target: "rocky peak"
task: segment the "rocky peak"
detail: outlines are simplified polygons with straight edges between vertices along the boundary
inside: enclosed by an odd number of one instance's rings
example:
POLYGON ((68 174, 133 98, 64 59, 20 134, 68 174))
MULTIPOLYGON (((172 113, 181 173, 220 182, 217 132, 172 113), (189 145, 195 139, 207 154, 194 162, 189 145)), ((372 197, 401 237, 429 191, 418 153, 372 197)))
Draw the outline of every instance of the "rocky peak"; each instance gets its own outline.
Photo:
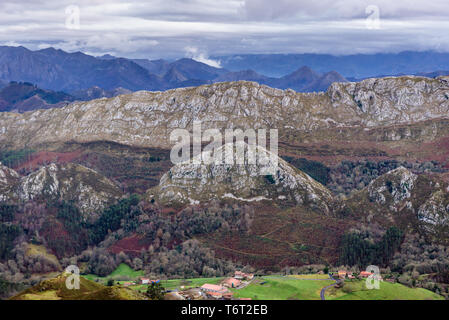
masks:
POLYGON ((367 188, 370 200, 382 204, 386 204, 388 200, 392 201, 393 205, 396 205, 402 201, 408 199, 410 199, 412 190, 414 188, 414 184, 418 176, 407 169, 403 167, 399 167, 385 174, 371 182, 367 188))
POLYGON ((417 175, 402 166, 375 179, 364 189, 352 195, 345 203, 350 212, 370 222, 374 221, 379 222, 385 226, 399 225, 403 228, 411 228, 421 232, 427 237, 432 237, 434 242, 449 243, 449 237, 447 233, 449 226, 449 185, 439 174, 423 174, 417 175))
MULTIPOLYGON (((207 164, 196 164, 192 161, 183 162, 174 166, 161 178, 159 186, 148 191, 148 197, 156 196, 160 202, 197 203, 214 199, 231 199, 248 202, 267 200, 287 205, 300 205, 309 206, 325 213, 330 213, 329 204, 332 199, 330 192, 322 185, 303 172, 291 166, 286 162, 260 146, 256 147, 259 159, 267 159, 264 165, 249 164, 246 158, 244 164, 226 164, 224 160, 218 163, 207 164)), ((225 150, 226 144, 216 151, 220 153, 225 150)), ((204 152, 195 158, 204 157, 204 152)))
POLYGON ((19 174, 15 171, 5 166, 0 162, 0 201, 6 201, 12 197, 14 190, 20 179, 20 178, 19 174))
POLYGON ((411 76, 404 76, 400 77, 374 78, 355 83, 333 83, 329 88, 327 93, 331 99, 332 105, 337 108, 347 104, 358 106, 355 111, 364 118, 364 124, 368 126, 385 125, 404 123, 440 117, 445 117, 441 110, 449 111, 449 84, 437 79, 431 79, 423 77, 411 76))
POLYGON ((52 163, 30 174, 22 179, 18 191, 18 196, 22 201, 26 201, 36 199, 58 199, 68 201, 74 201, 82 212, 92 212, 103 209, 105 205, 120 197, 120 190, 108 179, 102 176, 93 170, 80 165, 69 163, 64 165, 52 163))

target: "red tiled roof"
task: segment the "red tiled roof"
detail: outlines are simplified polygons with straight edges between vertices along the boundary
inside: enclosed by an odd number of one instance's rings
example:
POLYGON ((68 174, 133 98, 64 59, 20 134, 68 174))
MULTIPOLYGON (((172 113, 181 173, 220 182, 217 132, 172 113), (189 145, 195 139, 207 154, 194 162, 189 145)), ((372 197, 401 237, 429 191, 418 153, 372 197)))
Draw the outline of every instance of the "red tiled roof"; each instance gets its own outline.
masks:
POLYGON ((200 287, 203 289, 207 291, 225 292, 227 291, 227 289, 220 285, 208 284, 204 284, 200 287))

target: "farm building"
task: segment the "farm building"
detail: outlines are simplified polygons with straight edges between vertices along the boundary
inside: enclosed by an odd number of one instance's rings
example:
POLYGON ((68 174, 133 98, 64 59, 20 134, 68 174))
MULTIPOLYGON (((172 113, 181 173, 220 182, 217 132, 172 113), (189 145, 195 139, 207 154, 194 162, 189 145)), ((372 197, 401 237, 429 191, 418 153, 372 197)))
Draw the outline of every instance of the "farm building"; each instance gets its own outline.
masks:
POLYGON ((223 298, 227 300, 231 300, 233 296, 233 293, 232 292, 228 292, 228 293, 223 294, 223 298))
POLYGON ((140 278, 140 283, 143 284, 149 284, 150 279, 146 278, 140 278))
POLYGON ((234 278, 240 280, 244 279, 248 280, 252 280, 254 278, 254 274, 250 274, 239 271, 235 271, 235 273, 234 278))
POLYGON ((361 271, 363 272, 360 272, 360 276, 364 278, 366 278, 372 275, 373 275, 373 273, 365 271, 361 271))
POLYGON ((143 284, 159 283, 160 281, 159 279, 155 280, 154 280, 147 278, 140 278, 140 283, 143 284))
POLYGON ((233 278, 226 278, 222 283, 223 286, 230 288, 235 288, 239 286, 240 286, 241 282, 240 280, 233 278))
POLYGON ((217 299, 221 299, 223 297, 223 293, 210 291, 205 294, 210 298, 217 299))
POLYGON ((224 287, 220 285, 209 284, 205 284, 201 286, 201 288, 202 290, 207 293, 214 292, 218 293, 223 294, 229 291, 224 287))

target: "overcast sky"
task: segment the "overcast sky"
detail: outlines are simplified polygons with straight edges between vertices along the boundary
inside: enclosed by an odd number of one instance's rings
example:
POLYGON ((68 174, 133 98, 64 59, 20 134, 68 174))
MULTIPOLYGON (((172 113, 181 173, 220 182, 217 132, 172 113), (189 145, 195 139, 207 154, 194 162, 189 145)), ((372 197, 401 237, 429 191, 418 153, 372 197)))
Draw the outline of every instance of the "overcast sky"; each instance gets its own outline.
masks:
POLYGON ((34 50, 51 46, 68 51, 81 51, 96 55, 107 53, 118 56, 155 59, 160 58, 170 59, 182 57, 192 57, 216 66, 218 62, 208 58, 213 55, 252 53, 325 53, 338 54, 388 52, 397 52, 407 50, 424 50, 449 51, 449 6, 447 0, 311 0, 145 0, 120 1, 112 0, 20 0, 0 0, 0 45, 22 45, 34 50))

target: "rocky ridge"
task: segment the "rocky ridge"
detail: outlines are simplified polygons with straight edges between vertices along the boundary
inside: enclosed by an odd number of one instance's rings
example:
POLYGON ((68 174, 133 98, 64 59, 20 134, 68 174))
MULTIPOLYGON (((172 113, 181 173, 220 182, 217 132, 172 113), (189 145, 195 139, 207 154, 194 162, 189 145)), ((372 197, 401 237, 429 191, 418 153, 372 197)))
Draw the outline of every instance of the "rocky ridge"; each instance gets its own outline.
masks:
POLYGON ((94 213, 100 210, 121 196, 120 190, 108 179, 102 176, 93 170, 80 165, 70 163, 62 165, 52 163, 22 178, 13 170, 3 166, 0 169, 0 201, 26 201, 39 199, 73 201, 83 213, 94 213))
POLYGON ((204 129, 211 128, 278 128, 281 136, 286 131, 314 132, 331 128, 361 127, 367 130, 381 126, 396 125, 447 117, 449 109, 449 86, 448 77, 433 79, 409 76, 365 80, 358 83, 333 83, 326 93, 298 93, 292 90, 279 90, 252 82, 230 82, 158 92, 141 91, 108 99, 100 99, 87 102, 77 102, 60 109, 39 110, 23 114, 5 113, 0 114, 0 142, 8 147, 27 146, 70 141, 85 142, 106 140, 135 146, 170 148, 169 133, 176 128, 191 128, 193 120, 202 120, 204 129))

